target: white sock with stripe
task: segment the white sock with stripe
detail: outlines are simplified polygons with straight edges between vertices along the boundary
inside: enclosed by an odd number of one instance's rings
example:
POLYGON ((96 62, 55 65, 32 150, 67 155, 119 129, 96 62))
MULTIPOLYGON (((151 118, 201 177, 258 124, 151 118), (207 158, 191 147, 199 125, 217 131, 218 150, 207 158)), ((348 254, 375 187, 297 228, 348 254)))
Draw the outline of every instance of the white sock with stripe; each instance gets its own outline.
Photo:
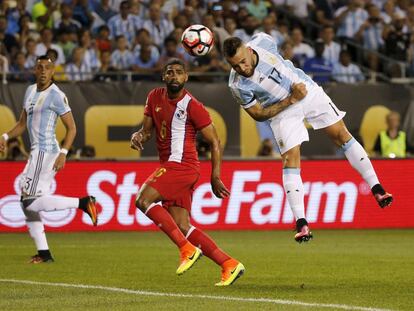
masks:
POLYGON ((46 237, 43 223, 39 221, 34 221, 36 222, 26 222, 29 232, 30 235, 34 241, 34 242, 36 246, 37 250, 47 250, 49 249, 46 237))
POLYGON ((367 183, 371 189, 374 185, 379 184, 379 181, 375 171, 369 158, 366 152, 359 142, 354 138, 352 137, 348 142, 341 146, 344 151, 345 155, 353 168, 357 170, 362 177, 367 183))
POLYGON ((301 177, 299 168, 283 168, 283 185, 286 193, 286 197, 288 201, 295 219, 305 218, 304 203, 304 190, 303 183, 301 177))
POLYGON ((27 210, 36 212, 43 211, 47 211, 47 212, 72 208, 78 208, 79 204, 79 198, 61 196, 57 195, 45 195, 34 200, 30 205, 26 207, 27 210))

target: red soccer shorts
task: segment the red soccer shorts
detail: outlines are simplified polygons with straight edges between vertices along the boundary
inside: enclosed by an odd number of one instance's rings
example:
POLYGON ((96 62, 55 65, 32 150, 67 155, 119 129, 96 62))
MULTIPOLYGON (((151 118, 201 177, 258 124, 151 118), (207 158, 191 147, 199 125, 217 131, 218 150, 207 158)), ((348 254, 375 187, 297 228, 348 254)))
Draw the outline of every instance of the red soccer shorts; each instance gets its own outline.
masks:
POLYGON ((157 190, 163 198, 162 203, 164 207, 177 206, 184 208, 189 212, 191 211, 192 197, 194 191, 194 187, 199 177, 199 173, 194 169, 178 163, 168 162, 163 164, 152 174, 148 178, 145 182, 145 184, 157 190))

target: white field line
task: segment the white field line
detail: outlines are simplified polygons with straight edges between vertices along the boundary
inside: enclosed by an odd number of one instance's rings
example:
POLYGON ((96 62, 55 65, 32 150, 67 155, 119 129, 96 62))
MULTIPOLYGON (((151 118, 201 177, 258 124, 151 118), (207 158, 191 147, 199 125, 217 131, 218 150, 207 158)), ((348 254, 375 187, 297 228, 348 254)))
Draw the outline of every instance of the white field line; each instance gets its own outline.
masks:
POLYGON ((143 296, 171 297, 176 298, 207 299, 222 301, 249 302, 274 304, 277 305, 289 305, 316 308, 329 308, 345 310, 372 311, 390 311, 392 310, 367 307, 362 307, 349 305, 339 304, 310 303, 292 300, 287 300, 264 298, 248 298, 225 296, 194 294, 187 294, 171 293, 134 290, 122 288, 93 285, 62 283, 41 282, 28 280, 6 279, 0 279, 0 282, 7 283, 13 283, 31 285, 37 285, 59 287, 73 288, 94 289, 106 291, 122 293, 143 296))

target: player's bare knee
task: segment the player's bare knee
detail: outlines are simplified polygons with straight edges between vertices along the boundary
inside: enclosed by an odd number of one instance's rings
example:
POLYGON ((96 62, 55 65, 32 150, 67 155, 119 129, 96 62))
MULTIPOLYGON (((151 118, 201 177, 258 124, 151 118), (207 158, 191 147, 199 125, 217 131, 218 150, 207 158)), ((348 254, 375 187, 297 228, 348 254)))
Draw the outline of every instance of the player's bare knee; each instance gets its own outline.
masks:
POLYGON ((178 222, 177 225, 182 233, 185 235, 187 234, 190 229, 191 226, 190 225, 187 221, 181 221, 183 222, 178 222))
POLYGON ((135 206, 143 212, 145 213, 148 208, 152 202, 151 202, 145 197, 140 194, 139 194, 135 202, 135 206))

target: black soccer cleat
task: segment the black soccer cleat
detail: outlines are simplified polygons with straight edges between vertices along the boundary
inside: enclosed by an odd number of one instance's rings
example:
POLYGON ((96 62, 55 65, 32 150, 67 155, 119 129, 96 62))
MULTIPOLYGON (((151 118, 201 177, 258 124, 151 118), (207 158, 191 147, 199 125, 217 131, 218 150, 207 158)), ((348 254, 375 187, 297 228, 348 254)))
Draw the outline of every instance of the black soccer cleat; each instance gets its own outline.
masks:
POLYGON ((371 190, 373 195, 376 200, 378 204, 381 208, 384 208, 391 205, 393 201, 393 195, 385 191, 381 184, 377 184, 373 186, 371 190))
POLYGON ((314 238, 313 237, 312 232, 310 232, 306 219, 302 218, 301 218, 296 221, 296 229, 297 233, 295 235, 295 241, 299 243, 306 242, 307 242, 314 238))
POLYGON ((87 197, 80 198, 79 201, 79 208, 89 215, 91 219, 94 226, 97 226, 98 220, 98 215, 96 205, 95 206, 96 201, 95 197, 91 196, 85 196, 87 197))

